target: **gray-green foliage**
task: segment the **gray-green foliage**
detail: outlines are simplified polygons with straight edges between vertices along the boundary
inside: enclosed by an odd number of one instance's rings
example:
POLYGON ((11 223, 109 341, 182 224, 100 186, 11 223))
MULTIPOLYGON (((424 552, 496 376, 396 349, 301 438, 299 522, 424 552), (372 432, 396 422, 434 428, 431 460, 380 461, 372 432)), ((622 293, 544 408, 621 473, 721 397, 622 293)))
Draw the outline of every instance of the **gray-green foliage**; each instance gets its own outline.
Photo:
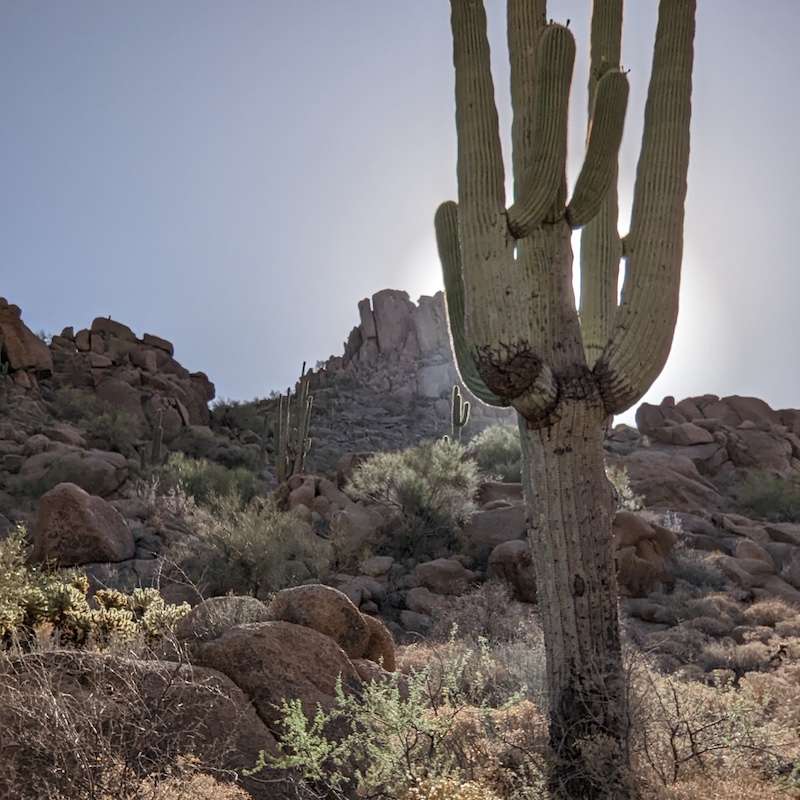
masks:
POLYGON ((347 492, 357 498, 377 502, 389 511, 392 523, 386 548, 404 556, 431 555, 450 543, 457 525, 469 519, 475 508, 473 499, 478 487, 478 473, 474 461, 465 457, 465 449, 457 443, 439 440, 428 440, 400 452, 375 454, 356 469, 346 487, 347 492))
POLYGON ((475 457, 479 468, 481 472, 505 482, 521 482, 521 447, 518 426, 513 422, 508 421, 494 424, 489 426, 471 440, 468 449, 475 457))
POLYGON ((800 477, 783 477, 766 470, 756 469, 748 469, 740 474, 730 490, 740 511, 747 516, 779 522, 800 522, 800 477))
POLYGON ((612 486, 616 509, 633 512, 640 511, 644 508, 644 498, 634 492, 631 486, 628 474, 626 468, 619 468, 611 466, 606 466, 605 471, 606 477, 612 486))
POLYGON ((218 497, 214 511, 198 508, 191 519, 196 531, 173 548, 169 555, 192 582, 202 588, 206 596, 233 594, 251 595, 264 600, 273 592, 324 575, 329 561, 329 543, 318 537, 293 512, 280 512, 273 498, 257 498, 242 508, 237 495, 218 497))
POLYGON ((144 432, 140 421, 127 411, 106 401, 87 390, 67 387, 55 391, 50 402, 51 409, 55 416, 73 423, 84 430, 87 444, 92 447, 119 452, 127 456, 132 455, 144 432))
MULTIPOLYGON (((335 705, 328 711, 319 708, 313 717, 307 716, 299 699, 286 697, 281 704, 282 720, 281 753, 276 759, 263 753, 255 771, 269 765, 298 771, 304 778, 328 796, 339 798, 360 797, 389 798, 421 796, 413 790, 439 778, 451 777, 462 783, 473 779, 485 764, 485 754, 472 753, 466 743, 469 738, 486 743, 503 736, 494 726, 496 708, 477 702, 463 687, 469 686, 478 693, 489 678, 488 674, 474 671, 472 653, 464 652, 442 664, 439 669, 412 670, 409 675, 395 673, 365 684, 357 695, 344 693, 341 680, 337 683, 335 705), (480 765, 475 763, 473 755, 479 755, 480 765)), ((520 772, 531 778, 539 771, 529 759, 520 772)), ((521 699, 515 694, 507 697, 500 709, 509 709, 521 699)), ((485 786, 483 797, 495 797, 485 786)))
POLYGON ((194 498, 196 502, 202 505, 214 505, 218 497, 237 495, 244 505, 263 490, 263 484, 253 472, 243 467, 230 468, 204 458, 192 458, 180 452, 170 454, 165 464, 155 468, 153 474, 158 480, 158 484, 160 492, 172 492, 180 490, 194 498))

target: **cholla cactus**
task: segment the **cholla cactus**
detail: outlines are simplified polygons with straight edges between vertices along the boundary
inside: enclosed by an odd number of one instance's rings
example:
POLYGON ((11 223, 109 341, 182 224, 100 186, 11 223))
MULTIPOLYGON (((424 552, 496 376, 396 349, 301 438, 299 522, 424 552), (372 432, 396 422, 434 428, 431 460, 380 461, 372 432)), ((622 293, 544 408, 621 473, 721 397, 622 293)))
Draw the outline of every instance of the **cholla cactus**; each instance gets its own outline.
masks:
POLYGON ((506 206, 504 171, 482 0, 451 0, 458 142, 458 203, 445 202, 436 213, 437 240, 444 272, 451 337, 462 381, 484 402, 516 408, 519 419, 523 457, 523 476, 548 656, 551 740, 557 757, 550 788, 554 797, 631 796, 625 783, 627 723, 611 537, 612 497, 604 475, 602 441, 611 416, 628 408, 645 393, 667 360, 677 315, 688 153, 695 0, 661 0, 630 230, 623 238, 617 231, 617 162, 628 95, 628 78, 620 66, 622 0, 594 0, 592 15, 589 126, 585 159, 571 198, 567 199, 566 164, 568 102, 576 42, 567 27, 547 22, 546 0, 507 0, 513 122, 511 133, 514 202, 506 206), (582 227, 581 298, 576 309, 572 286, 572 231, 582 227), (599 774, 587 755, 600 742, 608 751, 599 774), (621 259, 627 265, 620 299, 616 294, 621 259))

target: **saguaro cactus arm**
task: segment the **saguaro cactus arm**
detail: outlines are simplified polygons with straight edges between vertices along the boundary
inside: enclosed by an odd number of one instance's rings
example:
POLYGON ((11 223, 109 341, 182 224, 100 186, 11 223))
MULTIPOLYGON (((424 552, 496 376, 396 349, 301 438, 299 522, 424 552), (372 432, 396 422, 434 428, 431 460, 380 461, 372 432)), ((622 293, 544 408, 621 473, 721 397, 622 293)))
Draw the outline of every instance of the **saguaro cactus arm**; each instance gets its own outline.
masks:
POLYGON ((651 78, 646 106, 643 140, 637 171, 630 233, 626 239, 627 261, 621 300, 609 340, 595 368, 606 409, 610 415, 627 409, 643 395, 663 368, 669 353, 678 310, 678 296, 683 244, 683 227, 689 153, 695 0, 661 0, 651 78))
POLYGON ((567 149, 567 136, 568 102, 575 56, 575 41, 568 29, 560 25, 549 25, 542 31, 539 48, 538 90, 535 95, 537 106, 533 119, 534 129, 529 146, 531 150, 530 161, 521 177, 521 185, 514 204, 508 210, 508 228, 517 239, 530 235, 531 230, 542 223, 553 204, 564 179, 567 149))
POLYGON ((439 256, 442 264, 448 317, 452 344, 459 373, 462 380, 479 399, 490 405, 500 406, 504 405, 503 400, 489 389, 479 375, 469 349, 466 338, 464 312, 464 285, 458 226, 458 205, 452 201, 447 201, 438 208, 434 220, 439 256))
POLYGON ((617 171, 617 159, 622 137, 629 90, 627 77, 617 69, 605 73, 598 83, 594 107, 592 111, 586 156, 574 190, 572 199, 567 208, 567 220, 573 228, 581 227, 596 216, 609 190, 615 182, 617 171))
MULTIPOLYGON (((596 216, 587 222, 581 233, 580 266, 581 275, 580 318, 586 360, 591 367, 597 362, 609 338, 617 306, 617 293, 619 270, 624 251, 618 229, 617 157, 613 164, 614 177, 596 216)), ((589 119, 592 119, 599 81, 607 71, 620 68, 623 11, 623 0, 595 0, 593 8, 590 39, 591 47, 588 90, 589 119)))

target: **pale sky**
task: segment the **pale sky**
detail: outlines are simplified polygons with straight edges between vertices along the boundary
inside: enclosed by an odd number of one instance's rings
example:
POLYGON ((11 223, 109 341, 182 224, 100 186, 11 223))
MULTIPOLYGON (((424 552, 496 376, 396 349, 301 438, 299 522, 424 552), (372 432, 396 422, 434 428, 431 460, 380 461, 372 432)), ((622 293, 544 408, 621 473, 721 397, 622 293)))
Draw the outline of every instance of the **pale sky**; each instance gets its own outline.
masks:
MULTIPOLYGON (((58 334, 64 326, 86 327, 99 315, 172 340, 180 363, 209 374, 222 398, 251 399, 294 382, 302 365, 342 353, 342 343, 358 320, 357 301, 385 288, 404 289, 414 299, 442 288, 431 219, 439 202, 456 196, 453 81, 448 0, 67 0, 0 0, 0 295, 19 305, 30 328, 58 334)), ((646 399, 709 393, 757 395, 776 407, 800 407, 799 323, 800 277, 797 250, 796 194, 800 181, 800 89, 796 70, 800 0, 699 0, 681 316, 670 361, 646 399)), ((623 58, 632 87, 622 159, 621 197, 630 200, 655 25, 657 0, 628 0, 623 58)), ((580 53, 573 85, 570 176, 574 181, 582 155, 590 0, 551 1, 548 16, 571 24, 580 53)), ((488 0, 501 121, 507 124, 503 1, 488 0)))

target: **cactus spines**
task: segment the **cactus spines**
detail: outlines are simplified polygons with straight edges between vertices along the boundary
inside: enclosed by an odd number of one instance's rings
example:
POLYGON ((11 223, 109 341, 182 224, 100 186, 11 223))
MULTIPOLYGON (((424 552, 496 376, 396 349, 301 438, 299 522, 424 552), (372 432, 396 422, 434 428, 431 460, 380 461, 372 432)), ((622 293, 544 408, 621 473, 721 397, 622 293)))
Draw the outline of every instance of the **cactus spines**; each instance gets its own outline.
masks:
POLYGON ((676 321, 688 160, 691 83, 696 0, 661 0, 642 144, 636 178, 630 232, 623 238, 618 231, 618 156, 629 92, 627 75, 620 67, 622 0, 593 0, 588 129, 584 162, 570 200, 566 183, 567 104, 575 53, 574 37, 566 27, 547 21, 546 0, 508 0, 508 44, 511 68, 513 202, 508 206, 483 0, 451 0, 456 103, 458 203, 447 201, 436 211, 435 224, 444 277, 452 342, 463 383, 484 402, 515 407, 519 417, 523 456, 523 477, 548 655, 551 742, 557 759, 550 788, 554 798, 627 796, 626 713, 611 535, 612 502, 604 475, 602 441, 611 416, 628 408, 645 393, 666 362, 676 321), (614 744, 619 753, 603 782, 596 781, 579 743, 599 738, 614 744), (572 230, 582 228, 580 303, 577 310, 572 285, 572 230), (626 271, 620 297, 616 287, 623 257, 626 271))
POLYGON ((452 390, 451 409, 451 427, 452 441, 456 443, 461 443, 461 431, 466 425, 469 419, 470 407, 469 401, 462 400, 459 387, 455 385, 452 390))
POLYGON ((309 393, 310 374, 303 363, 300 379, 297 384, 294 400, 290 390, 280 397, 277 423, 275 428, 276 474, 279 483, 284 483, 291 475, 302 474, 305 458, 312 443, 308 436, 313 398, 309 393))

